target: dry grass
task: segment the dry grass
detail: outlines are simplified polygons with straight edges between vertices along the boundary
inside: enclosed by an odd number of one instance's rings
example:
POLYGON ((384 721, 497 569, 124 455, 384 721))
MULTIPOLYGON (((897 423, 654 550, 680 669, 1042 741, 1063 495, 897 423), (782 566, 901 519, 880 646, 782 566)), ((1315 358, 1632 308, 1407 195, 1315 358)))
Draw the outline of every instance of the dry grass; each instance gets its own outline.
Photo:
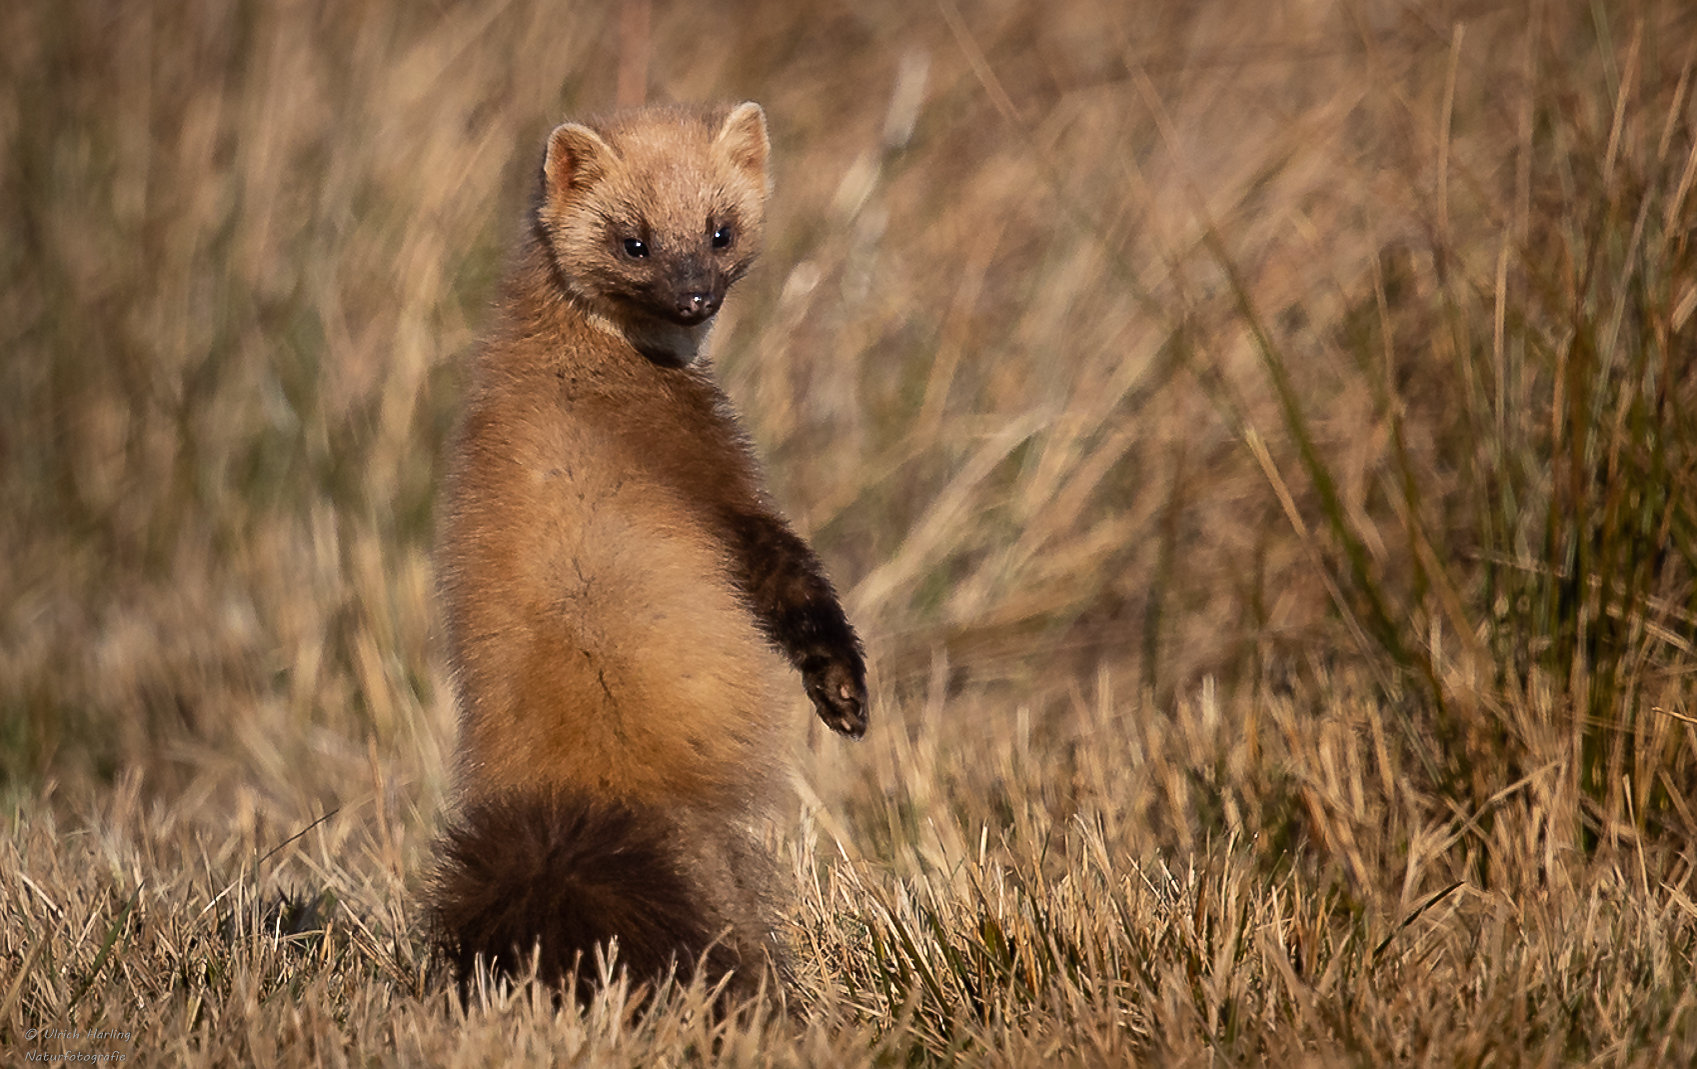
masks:
POLYGON ((646 36, 650 98, 759 98, 775 127, 778 190, 769 253, 721 318, 716 361, 764 452, 779 497, 831 564, 870 643, 878 673, 874 731, 857 746, 808 730, 792 835, 802 982, 788 1018, 767 1004, 715 1023, 693 990, 632 1016, 617 988, 580 1013, 521 985, 458 1005, 424 953, 414 893, 441 803, 452 720, 434 641, 428 553, 435 464, 456 397, 455 358, 474 343, 548 125, 632 94, 642 72, 615 5, 310 3, 154 4, 29 0, 0 6, 0 496, 0 1047, 7 1053, 106 1050, 153 1063, 1008 1064, 1691 1064, 1697 1057, 1697 658, 1697 17, 1686 3, 1035 3, 655 5, 646 36), (30 1028, 128 1032, 127 1038, 31 1039, 30 1028))

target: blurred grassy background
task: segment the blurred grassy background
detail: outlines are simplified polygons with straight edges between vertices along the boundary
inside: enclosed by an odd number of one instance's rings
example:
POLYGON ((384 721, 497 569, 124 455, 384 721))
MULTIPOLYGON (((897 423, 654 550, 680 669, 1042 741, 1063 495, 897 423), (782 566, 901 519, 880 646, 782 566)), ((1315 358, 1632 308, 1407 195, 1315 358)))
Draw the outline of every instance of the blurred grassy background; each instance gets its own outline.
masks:
MULTIPOLYGON (((550 126, 640 92, 650 100, 757 99, 768 109, 777 169, 767 255, 720 316, 715 360, 765 458, 778 499, 824 555, 870 643, 879 698, 872 741, 854 749, 811 735, 802 794, 848 851, 907 873, 977 854, 984 828, 1044 873, 1050 835, 1076 817, 1115 858, 1227 849, 1250 873, 1308 881, 1317 933, 1350 909, 1395 918, 1441 888, 1574 888, 1629 856, 1644 879, 1689 906, 1697 805, 1697 424, 1696 12, 1686 2, 959 2, 655 3, 644 22, 630 4, 116 3, 53 0, 0 7, 0 783, 20 829, 109 807, 241 832, 260 853, 329 807, 378 798, 390 903, 427 844, 453 731, 430 598, 431 497, 462 355, 476 342, 550 126)), ((1668 965, 1645 974, 1671 993, 1691 974, 1689 917, 1668 965)), ((925 1003, 942 987, 899 988, 887 975, 865 989, 925 1003)), ((1659 1004, 1695 1043, 1689 998, 1659 1004)), ((939 1052, 959 1038, 940 1025, 912 1041, 939 1052)))

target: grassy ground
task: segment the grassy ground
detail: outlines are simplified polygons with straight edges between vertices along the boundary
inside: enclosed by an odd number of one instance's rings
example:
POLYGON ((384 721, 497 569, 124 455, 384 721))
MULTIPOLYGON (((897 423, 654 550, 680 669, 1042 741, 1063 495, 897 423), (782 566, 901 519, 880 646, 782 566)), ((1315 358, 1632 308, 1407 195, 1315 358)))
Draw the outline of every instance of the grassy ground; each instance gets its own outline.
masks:
POLYGON ((740 3, 639 5, 25 2, 0 7, 0 804, 0 1049, 10 1064, 67 1050, 181 1064, 1260 1064, 1677 1065, 1697 1061, 1697 84, 1697 15, 1687 3, 1413 2, 740 3), (720 317, 715 360, 765 456, 777 496, 830 563, 875 658, 875 727, 859 745, 812 728, 797 685, 798 800, 784 835, 802 979, 785 1015, 768 1002, 715 1022, 694 990, 632 1015, 617 987, 580 1013, 522 986, 456 1003, 423 948, 416 893, 444 793, 452 726, 429 593, 432 490, 462 354, 475 343, 548 126, 641 93, 652 99, 758 98, 769 111, 779 172, 767 257, 720 317))

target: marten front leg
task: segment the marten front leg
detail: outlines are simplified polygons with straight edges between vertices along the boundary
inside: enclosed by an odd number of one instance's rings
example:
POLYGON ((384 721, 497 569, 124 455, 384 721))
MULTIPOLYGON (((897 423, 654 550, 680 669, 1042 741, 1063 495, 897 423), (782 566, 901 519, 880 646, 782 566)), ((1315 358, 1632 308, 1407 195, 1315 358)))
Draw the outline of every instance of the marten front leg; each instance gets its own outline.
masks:
POLYGON ((866 671, 862 646, 815 554, 781 519, 765 512, 730 512, 723 517, 732 540, 734 580, 744 594, 762 631, 802 674, 804 685, 821 719, 834 731, 858 739, 867 727, 866 671))

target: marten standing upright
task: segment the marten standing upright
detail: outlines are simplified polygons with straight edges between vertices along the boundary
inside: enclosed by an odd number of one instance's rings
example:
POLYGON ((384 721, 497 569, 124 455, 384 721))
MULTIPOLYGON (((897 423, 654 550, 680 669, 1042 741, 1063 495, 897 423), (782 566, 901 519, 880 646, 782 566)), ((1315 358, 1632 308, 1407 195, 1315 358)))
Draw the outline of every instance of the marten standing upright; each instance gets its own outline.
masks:
POLYGON ((493 971, 522 972, 536 953, 540 979, 558 985, 575 972, 580 996, 594 988, 597 949, 617 937, 617 960, 640 982, 706 969, 709 982, 733 973, 731 990, 750 991, 782 950, 769 897, 774 865, 761 835, 786 759, 771 683, 777 649, 796 669, 825 724, 858 738, 868 723, 863 649, 817 557, 768 502, 750 448, 725 397, 696 357, 728 287, 747 271, 761 244, 769 149, 763 110, 749 103, 709 110, 649 108, 555 128, 548 139, 538 195, 499 307, 498 325, 474 357, 462 419, 448 461, 437 560, 459 716, 458 811, 442 839, 431 903, 436 934, 464 987, 480 956, 493 971))

